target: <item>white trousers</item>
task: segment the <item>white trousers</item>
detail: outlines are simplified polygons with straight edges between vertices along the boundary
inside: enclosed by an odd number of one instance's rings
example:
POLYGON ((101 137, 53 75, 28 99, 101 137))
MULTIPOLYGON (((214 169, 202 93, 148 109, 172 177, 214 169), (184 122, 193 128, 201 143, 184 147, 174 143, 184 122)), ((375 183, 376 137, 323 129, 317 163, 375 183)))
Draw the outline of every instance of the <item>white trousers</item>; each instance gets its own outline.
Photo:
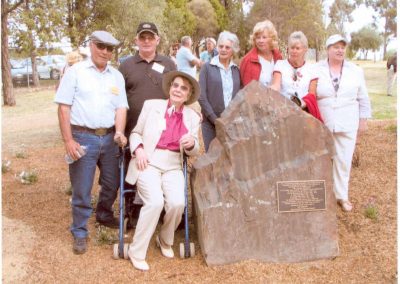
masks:
POLYGON ((141 210, 132 243, 129 248, 135 258, 142 260, 146 259, 147 250, 151 239, 157 226, 159 218, 163 208, 165 207, 165 214, 159 236, 163 243, 173 246, 174 236, 174 232, 180 223, 184 209, 185 204, 184 191, 184 178, 180 161, 180 154, 172 151, 156 149, 148 166, 144 171, 140 172, 137 182, 137 187, 138 193, 144 204, 141 210))
POLYGON ((392 93, 393 87, 396 81, 397 73, 394 73, 394 72, 393 68, 387 70, 387 95, 392 95, 392 93))
POLYGON ((333 133, 334 143, 336 154, 333 159, 333 174, 334 192, 337 199, 349 200, 348 197, 348 190, 353 153, 354 153, 357 135, 357 130, 352 132, 345 132, 333 133))

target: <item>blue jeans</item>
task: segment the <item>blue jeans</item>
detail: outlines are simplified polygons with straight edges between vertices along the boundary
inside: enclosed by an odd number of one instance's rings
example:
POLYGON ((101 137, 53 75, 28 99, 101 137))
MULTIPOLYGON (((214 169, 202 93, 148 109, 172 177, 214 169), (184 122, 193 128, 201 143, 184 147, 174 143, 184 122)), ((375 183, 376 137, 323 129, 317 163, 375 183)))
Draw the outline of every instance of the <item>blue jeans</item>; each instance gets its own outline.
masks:
POLYGON ((110 220, 113 216, 112 206, 116 198, 119 185, 119 150, 118 146, 113 140, 114 132, 101 136, 83 132, 73 131, 73 138, 81 145, 87 147, 87 154, 73 163, 69 165, 69 170, 72 189, 72 219, 71 232, 75 237, 82 238, 87 237, 88 233, 87 226, 87 222, 92 212, 91 201, 91 191, 93 184, 95 174, 96 166, 100 168, 100 175, 99 182, 101 189, 96 210, 96 219, 105 220, 110 220))

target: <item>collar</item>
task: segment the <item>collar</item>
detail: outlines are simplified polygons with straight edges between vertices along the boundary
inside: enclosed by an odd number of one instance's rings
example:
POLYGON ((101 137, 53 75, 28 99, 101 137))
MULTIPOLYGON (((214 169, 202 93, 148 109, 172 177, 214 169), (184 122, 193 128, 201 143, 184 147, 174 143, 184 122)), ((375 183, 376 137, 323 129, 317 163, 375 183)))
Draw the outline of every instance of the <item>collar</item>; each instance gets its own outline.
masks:
POLYGON ((183 112, 183 109, 184 105, 182 105, 179 109, 175 109, 177 108, 171 104, 170 99, 168 99, 167 108, 167 112, 170 117, 173 113, 177 112, 176 113, 178 114, 183 112))
POLYGON ((107 72, 111 72, 110 67, 108 63, 107 64, 104 70, 103 71, 99 71, 98 69, 92 60, 91 56, 90 58, 89 58, 86 60, 81 62, 85 65, 85 67, 89 68, 93 68, 97 71, 101 73, 107 72))
MULTIPOLYGON (((212 58, 210 62, 210 65, 213 65, 225 70, 225 67, 221 64, 219 60, 219 56, 216 56, 212 58)), ((228 68, 237 67, 237 65, 231 60, 229 64, 228 68)))
MULTIPOLYGON (((327 67, 328 68, 329 68, 329 64, 328 59, 325 59, 321 62, 323 62, 323 65, 327 67)), ((346 60, 344 60, 343 63, 343 68, 345 67, 349 67, 350 65, 350 63, 346 60)))
MULTIPOLYGON (((139 53, 140 52, 137 52, 134 57, 134 62, 137 63, 142 62, 146 62, 147 64, 147 61, 140 56, 139 53)), ((161 62, 162 60, 161 56, 156 52, 156 56, 148 63, 155 62, 161 62)))

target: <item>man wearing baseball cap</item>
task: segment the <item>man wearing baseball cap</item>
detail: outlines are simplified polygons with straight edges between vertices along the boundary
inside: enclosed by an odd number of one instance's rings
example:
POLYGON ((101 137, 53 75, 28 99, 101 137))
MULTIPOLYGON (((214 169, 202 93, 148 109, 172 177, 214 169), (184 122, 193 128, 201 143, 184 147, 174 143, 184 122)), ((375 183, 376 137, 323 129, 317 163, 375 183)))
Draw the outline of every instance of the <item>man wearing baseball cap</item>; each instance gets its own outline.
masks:
MULTIPOLYGON (((170 71, 176 70, 176 64, 168 57, 157 53, 157 47, 160 42, 159 32, 157 26, 151 22, 143 22, 138 25, 135 43, 138 48, 138 52, 133 56, 128 58, 120 65, 119 70, 122 73, 125 80, 126 91, 129 108, 127 115, 127 122, 124 134, 128 137, 135 126, 145 101, 151 99, 165 99, 162 87, 162 79, 164 74, 170 71)), ((141 206, 142 202, 136 198, 132 207, 132 219, 137 219, 141 206)), ((127 156, 125 160, 129 162, 131 158, 131 154, 127 152, 127 156)), ((128 195, 126 198, 128 205, 133 197, 128 195)), ((133 186, 127 185, 128 188, 133 186)))
POLYGON ((97 165, 100 171, 100 181, 101 188, 96 210, 96 219, 100 224, 114 228, 118 228, 118 221, 113 214, 112 206, 116 198, 119 185, 119 166, 118 161, 119 146, 123 147, 127 142, 124 132, 126 121, 126 114, 128 106, 125 90, 124 79, 120 72, 108 64, 113 54, 113 50, 120 43, 111 34, 105 31, 95 31, 90 36, 89 44, 91 55, 87 60, 76 63, 67 70, 56 93, 55 101, 58 105, 58 116, 62 136, 68 156, 74 160, 69 166, 69 172, 72 188, 72 219, 71 232, 74 238, 73 251, 76 255, 86 253, 88 232, 87 222, 92 212, 91 201, 91 192, 97 165))

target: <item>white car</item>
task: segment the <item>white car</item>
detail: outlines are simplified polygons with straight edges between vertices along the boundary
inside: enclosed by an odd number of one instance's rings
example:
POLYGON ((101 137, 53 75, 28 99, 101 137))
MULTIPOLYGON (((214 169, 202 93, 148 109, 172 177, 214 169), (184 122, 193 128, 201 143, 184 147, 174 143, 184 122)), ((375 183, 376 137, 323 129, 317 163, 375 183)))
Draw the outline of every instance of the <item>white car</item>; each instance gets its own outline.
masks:
MULTIPOLYGON (((45 56, 40 56, 36 58, 36 63, 38 75, 39 75, 39 79, 47 79, 58 80, 60 76, 61 71, 64 67, 66 63, 65 55, 49 55, 45 56)), ((32 65, 30 58, 25 58, 27 59, 21 60, 22 64, 27 65, 28 65, 30 69, 32 65)))

